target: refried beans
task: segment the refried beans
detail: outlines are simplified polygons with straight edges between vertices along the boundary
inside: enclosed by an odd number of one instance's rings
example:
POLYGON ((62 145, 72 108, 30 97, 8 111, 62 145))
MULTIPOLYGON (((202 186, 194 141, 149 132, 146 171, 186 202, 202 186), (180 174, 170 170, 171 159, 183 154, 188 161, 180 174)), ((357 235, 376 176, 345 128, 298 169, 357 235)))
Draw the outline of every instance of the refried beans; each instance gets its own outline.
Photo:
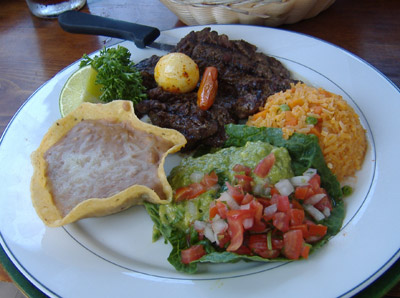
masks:
POLYGON ((158 136, 140 130, 136 130, 127 123, 121 123, 104 120, 83 120, 75 126, 57 143, 46 152, 44 157, 47 163, 47 174, 56 206, 65 217, 76 205, 90 198, 106 198, 114 195, 133 185, 144 185, 154 190, 161 199, 165 199, 165 195, 160 181, 157 174, 158 167, 163 154, 174 145, 170 142, 158 136))

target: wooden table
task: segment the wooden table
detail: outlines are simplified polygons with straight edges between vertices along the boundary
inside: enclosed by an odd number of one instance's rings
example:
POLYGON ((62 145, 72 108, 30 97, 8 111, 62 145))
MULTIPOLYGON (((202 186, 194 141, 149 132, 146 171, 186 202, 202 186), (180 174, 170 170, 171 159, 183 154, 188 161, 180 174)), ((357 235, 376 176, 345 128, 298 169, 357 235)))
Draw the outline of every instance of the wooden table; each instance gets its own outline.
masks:
MULTIPOLYGON (((81 57, 83 53, 91 53, 114 41, 110 38, 82 35, 74 35, 63 32, 55 19, 40 19, 30 14, 24 0, 13 1, 1 1, 0 22, 0 133, 2 133, 13 115, 27 98, 38 88, 62 69, 81 57)), ((282 28, 315 36, 339 46, 359 56, 374 66, 390 79, 396 86, 400 87, 400 0, 337 0, 335 4, 327 10, 314 18, 291 25, 280 26, 282 28)), ((156 0, 89 0, 83 11, 98 15, 155 26, 162 30, 184 25, 169 10, 156 0)), ((400 283, 385 296, 386 297, 400 297, 400 283)))

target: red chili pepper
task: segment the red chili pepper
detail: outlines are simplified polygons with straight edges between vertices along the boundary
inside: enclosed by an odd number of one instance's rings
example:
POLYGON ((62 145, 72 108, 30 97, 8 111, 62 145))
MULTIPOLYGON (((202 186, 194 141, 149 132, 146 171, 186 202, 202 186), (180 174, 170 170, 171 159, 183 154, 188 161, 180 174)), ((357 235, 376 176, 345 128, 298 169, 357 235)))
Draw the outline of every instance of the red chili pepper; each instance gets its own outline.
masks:
POLYGON ((218 85, 218 71, 216 67, 207 67, 204 72, 200 85, 197 96, 197 104, 199 108, 203 110, 207 110, 211 107, 214 102, 217 93, 218 85))

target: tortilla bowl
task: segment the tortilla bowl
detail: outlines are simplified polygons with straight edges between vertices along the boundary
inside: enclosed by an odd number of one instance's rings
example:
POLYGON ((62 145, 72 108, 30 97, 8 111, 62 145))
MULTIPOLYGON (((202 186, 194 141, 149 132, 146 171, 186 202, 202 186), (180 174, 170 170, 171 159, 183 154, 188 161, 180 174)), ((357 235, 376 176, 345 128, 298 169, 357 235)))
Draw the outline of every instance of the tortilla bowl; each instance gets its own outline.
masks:
MULTIPOLYGON (((175 130, 162 128, 140 121, 135 115, 132 101, 117 100, 107 104, 100 104, 84 103, 74 111, 54 123, 44 137, 38 149, 32 153, 31 160, 34 170, 31 182, 31 196, 33 205, 38 215, 46 225, 56 227, 71 223, 83 218, 103 216, 122 211, 134 205, 141 204, 146 201, 158 204, 165 204, 171 202, 173 193, 168 181, 164 169, 165 158, 168 154, 178 152, 186 143, 185 137, 175 130), (85 176, 89 177, 98 172, 101 167, 94 166, 86 160, 93 158, 98 163, 104 161, 104 156, 97 154, 97 149, 101 144, 91 144, 94 150, 86 150, 85 159, 77 161, 76 148, 83 147, 76 140, 85 139, 86 135, 76 135, 79 126, 89 125, 100 128, 100 134, 104 126, 111 131, 111 137, 119 137, 121 131, 125 133, 124 128, 133 142, 122 142, 123 146, 127 145, 138 146, 145 146, 141 151, 150 153, 154 151, 151 147, 146 147, 145 139, 154 139, 152 144, 157 144, 157 155, 153 164, 154 171, 153 176, 158 188, 138 183, 134 183, 110 193, 99 194, 94 191, 95 195, 82 198, 77 198, 76 192, 80 194, 86 192, 90 189, 107 189, 107 183, 118 185, 119 181, 108 181, 114 179, 115 174, 99 173, 103 180, 92 186, 84 179, 78 183, 76 177, 83 172, 85 176), (64 173, 63 169, 64 163, 68 163, 73 159, 75 163, 72 171, 64 173), (64 143, 74 147, 61 150, 59 146, 64 143), (158 149, 160 143, 166 143, 162 149, 158 149), (58 194, 60 189, 64 190, 62 196, 58 194), (138 140, 136 133, 144 138, 138 140), (83 168, 77 168, 75 164, 80 164, 83 168), (66 200, 68 207, 62 207, 66 200), (52 153, 55 157, 51 159, 52 153)), ((147 162, 143 162, 143 155, 138 159, 128 156, 127 162, 147 164, 147 162)), ((106 160, 109 169, 115 170, 114 160, 106 160)), ((93 132, 90 127, 85 127, 88 136, 92 136, 93 132)), ((105 156, 115 156, 115 152, 105 152, 105 156)), ((112 146, 114 142, 102 142, 108 146, 112 146)), ((133 178, 143 176, 132 173, 133 178)), ((126 158, 125 152, 121 154, 126 158)), ((124 166, 127 161, 123 160, 124 166)), ((93 180, 98 181, 98 177, 93 180)))

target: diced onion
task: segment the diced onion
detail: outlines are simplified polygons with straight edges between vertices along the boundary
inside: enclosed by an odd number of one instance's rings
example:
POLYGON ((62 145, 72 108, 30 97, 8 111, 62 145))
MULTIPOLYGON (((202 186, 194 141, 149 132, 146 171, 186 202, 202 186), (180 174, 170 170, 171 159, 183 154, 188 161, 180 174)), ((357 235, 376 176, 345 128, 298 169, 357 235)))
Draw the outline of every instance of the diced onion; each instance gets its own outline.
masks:
POLYGON ((264 215, 267 216, 273 215, 277 210, 277 204, 273 204, 269 206, 264 209, 264 215))
POLYGON ((195 202, 189 201, 188 200, 187 209, 187 210, 189 214, 192 218, 195 217, 196 219, 197 211, 198 211, 194 203, 195 202))
POLYGON ((263 196, 265 197, 270 195, 271 188, 269 187, 264 187, 266 186, 261 184, 257 184, 253 186, 253 193, 254 195, 263 196))
POLYGON ((199 232, 204 231, 204 230, 206 226, 206 222, 202 221, 195 220, 194 225, 194 229, 199 232))
POLYGON ((325 215, 318 210, 318 209, 311 205, 304 204, 303 206, 306 211, 317 221, 319 221, 325 218, 325 215))
POLYGON ((290 178, 290 182, 291 182, 293 186, 297 187, 298 186, 303 186, 307 185, 309 181, 312 178, 309 176, 297 176, 290 178))
POLYGON ((326 206, 322 212, 325 216, 325 217, 329 217, 331 213, 330 209, 327 207, 326 206))
POLYGON ((226 192, 223 192, 218 200, 221 201, 226 202, 230 209, 236 210, 240 208, 239 204, 226 192))
POLYGON ((212 242, 216 242, 216 240, 215 236, 211 227, 211 225, 206 225, 205 229, 204 230, 204 236, 212 242))
POLYGON ((321 201, 321 199, 322 199, 327 195, 325 194, 316 194, 312 196, 304 201, 304 203, 310 205, 314 205, 321 201))
POLYGON ((283 179, 281 180, 275 184, 275 188, 279 191, 280 194, 284 196, 288 196, 294 191, 294 187, 288 179, 283 179))
POLYGON ((317 170, 312 168, 310 168, 302 174, 304 175, 302 176, 309 176, 310 178, 314 176, 317 172, 317 170))
POLYGON ((253 186, 253 193, 256 195, 263 195, 263 188, 265 187, 261 186, 263 185, 257 184, 253 186))
POLYGON ((198 172, 193 172, 190 176, 190 180, 194 183, 198 183, 203 179, 204 175, 204 173, 198 172))
POLYGON ((212 220, 212 221, 216 221, 222 218, 220 216, 219 214, 216 214, 212 220))
POLYGON ((226 221, 222 219, 218 219, 218 220, 213 221, 211 225, 212 227, 212 229, 216 235, 217 235, 224 232, 228 229, 228 225, 226 221))
POLYGON ((243 226, 245 229, 249 229, 253 226, 254 222, 254 218, 247 218, 243 220, 243 226))
POLYGON ((214 200, 210 203, 209 207, 210 209, 214 207, 215 207, 216 203, 216 201, 214 200))
POLYGON ((219 238, 218 234, 214 232, 214 236, 216 244, 219 245, 219 238))
POLYGON ((264 192, 265 196, 269 196, 271 193, 271 188, 269 187, 264 187, 264 192))
POLYGON ((241 211, 242 210, 249 210, 250 208, 250 203, 247 204, 243 205, 240 206, 241 211))

